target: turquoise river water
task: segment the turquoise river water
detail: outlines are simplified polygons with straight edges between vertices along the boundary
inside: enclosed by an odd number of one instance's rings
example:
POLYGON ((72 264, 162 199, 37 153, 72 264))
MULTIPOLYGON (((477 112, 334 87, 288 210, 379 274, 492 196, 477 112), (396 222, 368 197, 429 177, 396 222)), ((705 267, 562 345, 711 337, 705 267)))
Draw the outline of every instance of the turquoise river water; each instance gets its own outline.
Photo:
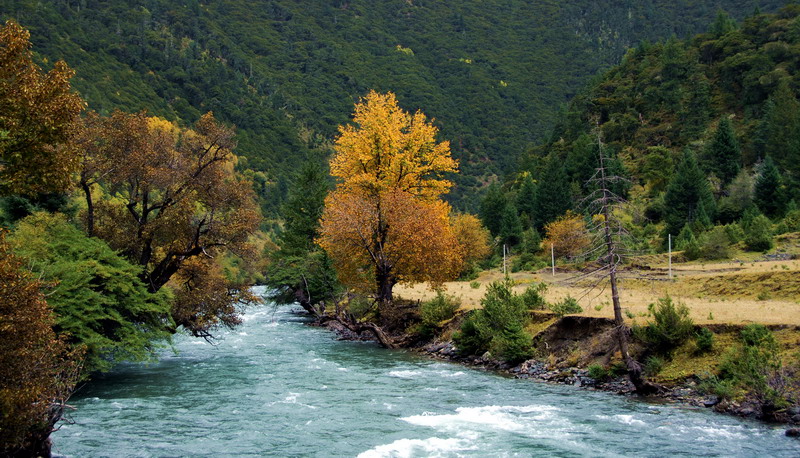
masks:
POLYGON ((429 359, 404 351, 387 351, 372 343, 339 342, 329 331, 308 326, 288 308, 262 307, 249 309, 242 327, 221 334, 217 346, 187 337, 176 338, 177 353, 166 351, 159 362, 146 365, 125 365, 84 387, 72 398, 74 424, 66 424, 53 435, 54 455, 68 457, 282 456, 342 456, 375 457, 438 456, 800 456, 800 441, 784 437, 782 428, 715 414, 707 410, 649 403, 605 393, 515 379, 429 359))

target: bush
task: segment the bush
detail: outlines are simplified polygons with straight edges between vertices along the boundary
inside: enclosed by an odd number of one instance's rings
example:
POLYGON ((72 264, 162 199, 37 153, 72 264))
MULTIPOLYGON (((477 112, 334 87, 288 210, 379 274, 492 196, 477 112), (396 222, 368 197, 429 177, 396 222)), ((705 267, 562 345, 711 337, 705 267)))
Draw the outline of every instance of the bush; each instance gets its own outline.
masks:
POLYGON ((783 368, 778 345, 772 333, 764 325, 752 324, 744 327, 740 334, 741 340, 740 344, 728 351, 719 367, 718 385, 725 387, 730 387, 732 392, 742 392, 756 399, 765 410, 773 410, 787 407, 791 402, 791 393, 797 389, 797 380, 790 380, 783 368))
POLYGON ((747 248, 750 251, 768 251, 772 246, 771 222, 766 216, 758 214, 744 228, 745 236, 744 240, 747 248))
POLYGON ((792 210, 787 213, 783 221, 787 232, 796 232, 800 231, 800 210, 792 210))
POLYGON ((706 353, 712 350, 714 345, 714 333, 707 328, 704 327, 699 330, 695 336, 696 352, 697 354, 701 354, 706 353))
POLYGON ((713 260, 729 258, 731 254, 730 244, 731 246, 730 238, 723 226, 716 226, 710 231, 704 234, 701 238, 702 242, 700 248, 700 254, 703 259, 713 260))
POLYGON ((440 327, 442 322, 452 319, 460 306, 460 301, 454 296, 445 294, 443 290, 438 289, 434 298, 428 301, 421 303, 419 310, 421 321, 416 331, 428 338, 432 337, 440 327))
POLYGON ((576 299, 572 298, 571 296, 567 296, 563 301, 553 304, 549 305, 551 311, 559 317, 563 317, 564 315, 578 313, 582 312, 584 310, 578 304, 576 299))
POLYGON ((461 354, 468 355, 478 355, 490 351, 498 357, 510 363, 516 363, 528 358, 532 352, 532 339, 524 330, 525 325, 530 321, 530 315, 522 297, 516 294, 511 290, 512 284, 508 281, 490 283, 484 297, 481 301, 482 309, 472 311, 464 320, 459 331, 454 335, 453 339, 461 354))
POLYGON ((541 296, 547 289, 547 283, 541 282, 530 286, 522 293, 521 297, 524 304, 529 310, 544 310, 547 305, 546 300, 541 296))
POLYGON ((639 339, 649 344, 656 353, 664 355, 669 353, 692 335, 694 324, 689 315, 689 308, 683 303, 674 304, 670 296, 659 299, 657 304, 650 304, 648 308, 654 319, 643 327, 635 326, 632 331, 639 339))
POLYGON ((588 368, 588 376, 597 381, 602 381, 606 380, 609 376, 609 372, 601 365, 597 364, 591 364, 588 368))
POLYGON ((647 375, 652 376, 656 375, 661 372, 665 364, 664 359, 655 355, 653 355, 648 357, 645 363, 644 371, 647 375))

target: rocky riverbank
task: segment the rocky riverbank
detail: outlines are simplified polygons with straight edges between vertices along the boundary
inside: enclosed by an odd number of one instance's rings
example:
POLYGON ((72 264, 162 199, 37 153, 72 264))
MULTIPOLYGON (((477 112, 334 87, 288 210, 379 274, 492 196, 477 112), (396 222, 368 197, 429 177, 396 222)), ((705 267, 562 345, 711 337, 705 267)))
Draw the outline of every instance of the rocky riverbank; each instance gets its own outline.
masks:
MULTIPOLYGON (((551 324, 536 336, 539 347, 547 349, 547 357, 527 360, 515 366, 493 358, 488 353, 482 356, 460 356, 452 341, 421 342, 406 338, 398 339, 408 343, 404 347, 437 359, 497 372, 518 378, 547 383, 564 384, 629 396, 635 395, 632 385, 625 376, 609 376, 601 381, 591 377, 588 370, 589 362, 601 359, 609 360, 613 358, 614 346, 612 342, 608 342, 610 322, 606 320, 581 317, 565 317, 551 324)), ((759 403, 752 401, 736 402, 722 399, 717 396, 704 393, 700 388, 700 376, 692 373, 679 382, 666 385, 662 393, 647 397, 651 401, 677 403, 694 407, 709 408, 721 413, 771 422, 779 422, 791 427, 786 434, 800 433, 794 426, 800 425, 800 407, 796 406, 779 412, 763 412, 759 403)), ((355 333, 335 321, 329 321, 325 325, 342 339, 356 341, 375 340, 369 332, 355 333)))

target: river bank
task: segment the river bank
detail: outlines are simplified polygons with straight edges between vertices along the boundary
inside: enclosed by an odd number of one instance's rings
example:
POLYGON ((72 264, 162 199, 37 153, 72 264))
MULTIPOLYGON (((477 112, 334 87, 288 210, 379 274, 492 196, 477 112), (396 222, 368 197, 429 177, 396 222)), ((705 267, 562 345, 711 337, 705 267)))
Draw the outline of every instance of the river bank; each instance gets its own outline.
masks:
MULTIPOLYGON (((602 361, 608 366, 618 356, 613 334, 613 320, 579 316, 555 317, 547 313, 537 314, 538 332, 534 339, 536 356, 515 366, 494 358, 488 353, 481 356, 462 356, 449 338, 424 342, 396 332, 397 341, 406 343, 402 347, 434 359, 486 370, 522 379, 551 384, 568 385, 635 398, 634 388, 625 375, 614 375, 613 371, 600 381, 590 376, 589 365, 602 361)), ((725 348, 718 348, 716 354, 698 361, 675 358, 669 362, 681 367, 666 367, 667 373, 654 379, 664 388, 662 392, 643 398, 649 402, 665 402, 713 410, 718 413, 763 421, 769 424, 782 424, 794 432, 800 423, 800 407, 794 406, 779 412, 764 412, 759 403, 753 399, 727 400, 704 391, 701 380, 710 374, 709 360, 720 357, 725 348)), ((325 325, 343 340, 375 340, 369 332, 355 334, 340 324, 330 320, 325 325)), ((740 330, 742 326, 720 325, 713 328, 721 342, 730 342, 740 330)), ((772 326, 778 331, 795 337, 800 335, 794 326, 772 326)), ((442 330, 440 336, 450 336, 461 320, 455 319, 442 330)), ((678 348, 679 352, 690 353, 689 348, 678 348)), ((786 341, 787 335, 780 335, 786 341)))

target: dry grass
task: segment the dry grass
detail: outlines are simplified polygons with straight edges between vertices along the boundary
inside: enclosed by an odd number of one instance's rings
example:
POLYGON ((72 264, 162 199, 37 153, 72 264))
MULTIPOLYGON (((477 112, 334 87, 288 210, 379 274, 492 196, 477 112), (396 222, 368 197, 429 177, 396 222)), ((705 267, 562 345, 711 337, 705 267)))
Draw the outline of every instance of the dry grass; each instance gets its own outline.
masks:
MULTIPOLYGON (((626 271, 621 276, 621 302, 629 319, 632 315, 637 320, 645 320, 648 312, 647 305, 668 294, 687 305, 695 322, 699 324, 744 324, 751 323, 800 325, 800 261, 693 263, 673 265, 673 280, 669 279, 664 257, 655 257, 646 260, 650 268, 626 271)), ((575 273, 558 272, 553 277, 548 269, 537 273, 520 272, 509 275, 518 285, 514 288, 521 292, 530 284, 543 281, 549 285, 545 297, 550 302, 557 302, 569 295, 577 299, 585 311, 580 315, 613 318, 610 291, 603 283, 590 290, 585 283, 574 285, 575 273)), ((477 280, 481 286, 475 290, 468 282, 452 282, 445 285, 448 292, 460 298, 464 310, 478 307, 489 283, 503 278, 501 271, 484 271, 477 280)), ((394 290, 398 296, 407 299, 429 299, 435 294, 423 285, 410 287, 398 285, 394 290)))

